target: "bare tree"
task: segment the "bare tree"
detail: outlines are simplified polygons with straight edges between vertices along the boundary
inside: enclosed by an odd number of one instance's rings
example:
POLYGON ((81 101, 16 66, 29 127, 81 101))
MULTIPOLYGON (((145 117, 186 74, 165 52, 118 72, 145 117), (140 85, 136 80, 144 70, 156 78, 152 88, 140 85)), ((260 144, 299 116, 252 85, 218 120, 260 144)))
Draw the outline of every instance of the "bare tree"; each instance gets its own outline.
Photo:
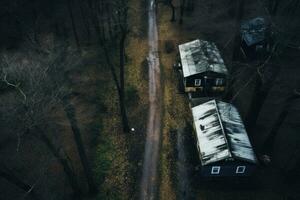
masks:
POLYGON ((179 23, 182 24, 183 23, 183 19, 185 8, 186 4, 185 6, 186 2, 186 0, 180 0, 180 14, 179 23))
POLYGON ((270 91, 274 84, 281 70, 281 66, 276 64, 269 64, 270 60, 275 58, 276 50, 277 45, 275 45, 272 52, 265 61, 261 65, 257 67, 254 91, 253 97, 252 97, 248 114, 247 114, 245 122, 246 122, 246 126, 250 134, 254 129, 255 127, 260 113, 265 101, 269 95, 270 91))
POLYGON ((111 2, 110 6, 113 8, 109 9, 112 13, 107 13, 107 17, 113 21, 113 26, 117 28, 114 31, 113 37, 109 38, 112 40, 106 40, 105 34, 101 34, 101 29, 106 30, 108 26, 103 25, 108 22, 106 18, 106 22, 102 21, 99 17, 100 13, 97 12, 94 8, 92 14, 92 20, 94 24, 96 32, 99 33, 98 36, 100 45, 102 48, 106 63, 111 71, 114 82, 117 89, 118 96, 123 129, 124 132, 129 132, 129 125, 126 108, 125 101, 125 66, 126 62, 125 57, 126 54, 125 49, 126 38, 127 38, 129 32, 128 15, 128 2, 124 0, 116 0, 115 2, 111 2), (117 47, 119 51, 119 55, 118 64, 113 61, 112 55, 115 56, 114 52, 117 47), (114 67, 119 64, 118 68, 114 67))
POLYGON ((58 147, 53 143, 51 138, 45 133, 44 129, 52 120, 49 116, 51 110, 61 104, 64 108, 71 127, 75 142, 88 184, 90 193, 94 193, 98 191, 92 175, 92 170, 89 164, 84 145, 81 138, 81 134, 75 114, 75 109, 70 100, 70 91, 63 86, 66 85, 63 70, 68 70, 78 64, 79 55, 75 55, 71 53, 71 57, 67 52, 67 48, 59 46, 58 51, 56 50, 46 57, 37 55, 30 57, 30 59, 26 59, 26 66, 23 65, 21 61, 13 60, 14 64, 10 64, 4 59, 3 59, 7 66, 2 69, 3 74, 2 79, 7 85, 15 88, 22 98, 22 103, 13 115, 22 117, 21 121, 23 124, 21 129, 26 130, 21 135, 26 135, 30 134, 36 137, 46 145, 52 154, 56 157, 63 167, 66 174, 76 196, 80 197, 81 190, 78 183, 77 184, 76 176, 62 147, 58 147), (12 80, 18 83, 11 83, 14 82, 7 79, 9 73, 12 80))
POLYGON ((169 21, 173 22, 176 21, 175 14, 175 7, 173 3, 173 0, 167 0, 167 2, 171 9, 172 13, 171 20, 169 21))
MULTIPOLYGON (((75 109, 74 105, 71 102, 71 98, 70 91, 65 91, 65 89, 60 97, 60 103, 62 104, 68 120, 70 124, 79 156, 80 158, 87 181, 89 189, 89 193, 93 194, 97 192, 97 188, 93 176, 92 170, 89 163, 84 145, 82 140, 80 128, 78 127, 78 123, 76 118, 75 109)), ((52 83, 55 83, 55 85, 64 85, 65 79, 63 73, 59 73, 59 70, 64 70, 76 67, 80 62, 80 55, 70 52, 72 53, 67 52, 66 46, 62 46, 58 52, 54 53, 54 58, 50 60, 50 63, 44 63, 50 66, 48 72, 52 83)))
POLYGON ((276 15, 278 10, 279 4, 280 1, 278 0, 268 0, 268 7, 269 11, 272 16, 276 15))
POLYGON ((76 26, 74 17, 73 12, 72 4, 72 0, 67 0, 68 9, 70 16, 72 27, 73 32, 77 46, 79 49, 80 51, 80 45, 78 33, 76 26))
MULTIPOLYGON (((279 27, 279 25, 274 22, 272 16, 269 16, 272 26, 275 29, 274 44, 270 53, 266 60, 257 69, 256 80, 253 98, 252 98, 250 106, 249 111, 246 117, 246 125, 250 133, 255 128, 257 120, 266 99, 277 78, 281 71, 281 62, 282 56, 288 56, 284 54, 289 50, 286 48, 291 47, 291 41, 295 41, 296 36, 294 32, 290 32, 289 30, 294 30, 297 25, 290 23, 291 19, 295 17, 296 15, 294 11, 297 10, 298 1, 292 1, 287 4, 288 6, 292 5, 296 7, 291 10, 285 12, 286 16, 287 16, 285 20, 290 19, 281 23, 285 24, 285 26, 279 27), (276 63, 277 64, 271 64, 276 63)), ((280 2, 274 2, 274 4, 278 4, 280 2)))
POLYGON ((125 49, 125 44, 127 36, 129 32, 128 17, 128 8, 127 1, 125 0, 121 0, 119 10, 120 10, 118 14, 120 31, 121 33, 120 42, 119 46, 120 52, 120 79, 119 83, 120 87, 119 96, 121 113, 122 117, 123 127, 123 131, 125 132, 129 132, 128 118, 127 115, 125 103, 125 54, 126 56, 125 49))
POLYGON ((87 35, 87 39, 88 43, 90 42, 91 38, 91 29, 89 20, 88 15, 88 10, 85 4, 86 3, 79 0, 77 0, 77 4, 78 4, 80 10, 80 14, 82 19, 82 21, 86 30, 87 35))
POLYGON ((81 191, 76 176, 62 147, 55 145, 44 130, 48 123, 52 121, 49 114, 56 106, 60 104, 62 94, 62 89, 52 83, 48 73, 50 67, 41 63, 37 60, 32 58, 29 60, 18 60, 21 58, 14 56, 4 56, 1 63, 2 69, 2 74, 1 79, 9 86, 13 87, 20 94, 13 103, 15 103, 13 113, 9 114, 20 122, 16 128, 18 128, 17 132, 21 132, 18 134, 19 146, 21 138, 29 135, 33 136, 43 143, 62 166, 74 193, 74 197, 79 198, 81 191), (7 80, 9 76, 11 80, 7 80))
POLYGON ((187 0, 187 10, 189 11, 193 11, 194 9, 195 4, 195 0, 187 0))
POLYGON ((232 56, 231 60, 235 60, 236 59, 238 54, 239 54, 241 41, 240 36, 240 25, 244 15, 245 4, 245 0, 237 0, 235 4, 236 5, 235 26, 234 38, 233 43, 233 47, 232 56))
POLYGON ((34 199, 38 199, 37 198, 33 191, 33 185, 30 185, 17 176, 12 170, 8 168, 4 165, 0 165, 0 177, 3 178, 9 182, 13 184, 25 192, 26 192, 27 195, 34 199))
POLYGON ((73 135, 76 145, 79 154, 86 178, 88 183, 89 191, 90 194, 93 194, 97 192, 97 187, 95 182, 94 181, 93 174, 87 157, 84 145, 82 139, 81 134, 75 114, 75 110, 74 106, 70 103, 69 97, 65 97, 63 100, 64 109, 66 113, 68 119, 70 123, 73 135))

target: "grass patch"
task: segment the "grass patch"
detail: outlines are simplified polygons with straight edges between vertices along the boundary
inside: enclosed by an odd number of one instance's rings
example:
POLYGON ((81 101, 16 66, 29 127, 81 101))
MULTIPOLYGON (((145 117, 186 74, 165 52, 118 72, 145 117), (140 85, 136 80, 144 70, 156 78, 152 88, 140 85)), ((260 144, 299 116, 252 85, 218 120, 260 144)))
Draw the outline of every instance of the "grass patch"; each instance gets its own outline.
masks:
POLYGON ((148 69, 149 63, 148 65, 148 60, 145 58, 141 63, 141 78, 142 76, 143 80, 147 80, 148 82, 149 78, 148 69))
POLYGON ((165 53, 169 54, 173 52, 175 49, 175 48, 174 44, 172 40, 166 40, 165 42, 165 46, 164 50, 165 48, 165 53))
POLYGON ((99 136, 97 140, 97 144, 94 162, 96 177, 99 184, 100 195, 96 199, 134 199, 137 195, 139 187, 138 182, 141 169, 142 157, 144 150, 144 135, 147 117, 148 99, 148 83, 144 76, 147 76, 140 65, 147 56, 148 48, 147 38, 144 38, 143 32, 144 18, 135 16, 139 15, 143 17, 144 13, 143 1, 137 0, 130 0, 130 5, 131 9, 129 14, 130 22, 133 27, 133 31, 129 35, 126 44, 125 88, 125 99, 130 127, 134 127, 136 130, 135 135, 127 135, 122 133, 119 106, 117 93, 113 82, 109 70, 97 69, 97 74, 99 81, 97 84, 100 88, 95 91, 97 97, 94 101, 99 103, 100 112, 97 119, 100 124, 95 123, 94 125, 99 127, 99 136))
POLYGON ((170 10, 169 8, 161 4, 158 15, 159 23, 159 48, 165 50, 160 52, 160 57, 162 73, 163 87, 164 113, 163 120, 162 141, 162 145, 160 166, 161 178, 159 195, 162 200, 176 199, 176 176, 173 176, 176 172, 175 152, 174 152, 176 141, 173 140, 176 138, 176 129, 183 127, 185 122, 190 116, 188 102, 185 96, 179 93, 178 86, 179 81, 175 71, 174 71, 172 67, 176 60, 177 48, 175 48, 178 44, 181 37, 181 33, 177 29, 176 25, 169 20, 170 10))
POLYGON ((114 150, 111 139, 110 138, 106 138, 104 139, 100 139, 100 141, 97 147, 96 153, 96 157, 95 161, 96 165, 95 166, 95 170, 96 178, 100 184, 104 182, 105 178, 105 177, 108 173, 109 170, 112 164, 112 161, 115 156, 111 153, 115 151, 114 150))
POLYGON ((128 107, 132 107, 136 105, 138 103, 139 99, 139 94, 137 88, 133 86, 130 85, 126 87, 125 96, 125 103, 127 106, 128 107))

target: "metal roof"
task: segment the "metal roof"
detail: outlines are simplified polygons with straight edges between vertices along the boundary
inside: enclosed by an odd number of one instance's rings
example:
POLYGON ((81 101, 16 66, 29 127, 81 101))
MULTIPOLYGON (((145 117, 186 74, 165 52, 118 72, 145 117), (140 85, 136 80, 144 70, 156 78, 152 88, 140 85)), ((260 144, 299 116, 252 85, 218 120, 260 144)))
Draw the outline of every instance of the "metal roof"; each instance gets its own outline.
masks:
POLYGON ((199 148, 202 165, 207 165, 218 161, 223 160, 230 158, 246 161, 253 163, 257 163, 257 160, 249 139, 242 121, 240 116, 236 108, 232 104, 214 100, 212 100, 197 106, 193 107, 192 110, 198 143, 197 144, 199 148))
POLYGON ((181 60, 183 72, 183 76, 186 77, 196 74, 201 73, 208 71, 216 72, 217 73, 228 74, 228 71, 226 67, 218 49, 214 43, 198 39, 193 41, 179 45, 179 49, 181 60))
POLYGON ((265 34, 267 29, 267 25, 265 19, 260 17, 259 17, 243 22, 241 26, 241 32, 242 38, 246 43, 249 46, 256 44, 264 40, 265 40, 265 34))

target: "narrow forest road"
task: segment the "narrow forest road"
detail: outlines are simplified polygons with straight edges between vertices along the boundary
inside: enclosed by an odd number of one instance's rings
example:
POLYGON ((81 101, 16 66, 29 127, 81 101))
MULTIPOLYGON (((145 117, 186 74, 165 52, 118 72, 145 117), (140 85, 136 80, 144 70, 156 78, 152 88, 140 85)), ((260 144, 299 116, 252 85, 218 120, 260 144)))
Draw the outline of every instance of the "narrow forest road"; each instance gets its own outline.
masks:
POLYGON ((156 7, 155 0, 149 0, 148 15, 148 29, 149 51, 148 59, 149 71, 149 112, 147 128, 147 133, 145 146, 145 150, 141 183, 140 200, 151 200, 156 198, 157 192, 158 179, 157 174, 158 163, 159 157, 159 153, 161 133, 161 125, 162 103, 160 68, 159 58, 158 51, 158 35, 156 17, 156 7))

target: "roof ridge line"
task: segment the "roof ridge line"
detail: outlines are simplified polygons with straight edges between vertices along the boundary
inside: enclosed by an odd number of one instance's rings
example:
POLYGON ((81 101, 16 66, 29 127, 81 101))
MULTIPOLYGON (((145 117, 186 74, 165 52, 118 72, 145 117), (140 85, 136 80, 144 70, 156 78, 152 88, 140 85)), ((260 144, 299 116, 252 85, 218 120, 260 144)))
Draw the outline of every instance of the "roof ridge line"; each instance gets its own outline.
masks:
POLYGON ((231 148, 230 148, 226 133, 225 132, 222 121, 220 116, 219 109, 217 105, 217 103, 215 99, 213 99, 215 106, 218 117, 220 124, 220 125, 222 129, 222 133, 223 133, 227 148, 229 153, 229 157, 233 158, 234 157, 231 151, 231 148))

